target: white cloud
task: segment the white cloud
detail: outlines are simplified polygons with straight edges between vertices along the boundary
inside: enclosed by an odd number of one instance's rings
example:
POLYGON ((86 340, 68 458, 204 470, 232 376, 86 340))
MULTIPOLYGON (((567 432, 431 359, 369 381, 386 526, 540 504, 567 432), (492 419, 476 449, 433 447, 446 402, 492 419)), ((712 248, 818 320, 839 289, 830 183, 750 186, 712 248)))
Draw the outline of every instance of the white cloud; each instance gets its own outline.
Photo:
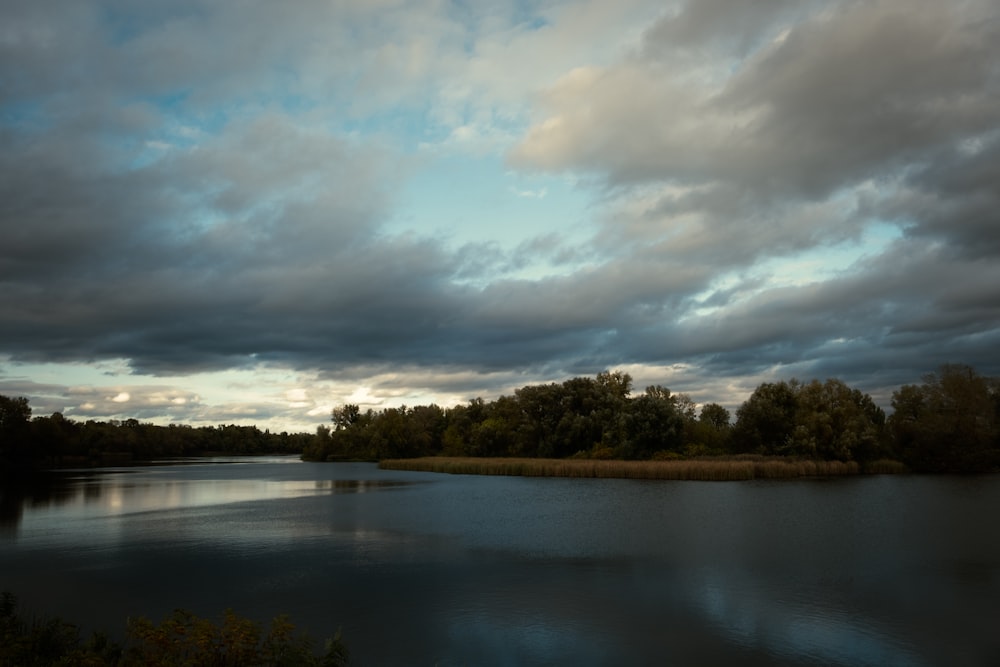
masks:
POLYGON ((508 190, 517 197, 531 199, 544 199, 548 193, 547 187, 536 190, 529 190, 531 189, 522 190, 511 188, 508 190))

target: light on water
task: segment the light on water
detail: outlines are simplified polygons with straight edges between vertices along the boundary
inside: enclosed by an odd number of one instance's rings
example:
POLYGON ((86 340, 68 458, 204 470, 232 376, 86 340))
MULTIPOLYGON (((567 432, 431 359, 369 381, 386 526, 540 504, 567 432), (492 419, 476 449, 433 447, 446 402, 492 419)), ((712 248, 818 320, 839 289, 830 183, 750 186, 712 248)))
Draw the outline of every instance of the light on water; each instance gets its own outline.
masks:
POLYGON ((157 619, 178 606, 211 617, 228 608, 263 621, 283 612, 319 640, 341 627, 358 665, 705 664, 776 665, 983 665, 1000 660, 1000 536, 981 521, 1000 501, 1000 479, 908 476, 719 483, 463 476, 380 470, 371 464, 308 464, 289 459, 243 460, 69 472, 46 489, 27 490, 22 498, 5 493, 0 534, 0 585, 40 610, 120 634, 126 617, 143 614, 157 619))

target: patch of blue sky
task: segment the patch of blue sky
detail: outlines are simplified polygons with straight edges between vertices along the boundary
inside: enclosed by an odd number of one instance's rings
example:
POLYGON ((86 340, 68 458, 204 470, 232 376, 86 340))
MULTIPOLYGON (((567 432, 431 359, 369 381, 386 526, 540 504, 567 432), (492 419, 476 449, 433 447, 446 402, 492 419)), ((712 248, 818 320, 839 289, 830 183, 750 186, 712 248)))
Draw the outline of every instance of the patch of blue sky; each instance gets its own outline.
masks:
POLYGON ((759 279, 767 288, 800 286, 832 278, 854 269, 860 260, 883 253, 888 246, 902 236, 903 231, 897 223, 876 218, 857 218, 863 214, 859 209, 859 199, 865 197, 880 197, 881 193, 877 185, 869 181, 852 188, 846 188, 835 194, 828 203, 815 209, 814 214, 826 219, 826 227, 834 227, 845 224, 857 224, 858 232, 838 242, 830 243, 818 243, 809 248, 792 254, 776 256, 756 264, 748 274, 759 279))
POLYGON ((433 159, 454 154, 479 154, 497 151, 494 135, 501 134, 508 142, 507 132, 512 137, 524 127, 511 120, 496 117, 472 118, 469 108, 456 108, 415 103, 411 106, 399 106, 383 110, 372 110, 364 114, 355 114, 350 110, 331 118, 328 124, 329 130, 354 137, 388 141, 398 150, 408 155, 419 155, 423 159, 433 159))
POLYGON ((140 96, 135 100, 142 103, 148 104, 166 115, 181 115, 186 113, 186 103, 190 96, 191 91, 187 89, 180 89, 157 94, 148 94, 140 96))
POLYGON ((99 361, 88 363, 68 363, 48 362, 44 363, 22 362, 6 357, 0 359, 0 381, 29 380, 40 385, 51 385, 55 387, 87 386, 109 384, 114 377, 116 382, 128 377, 130 372, 127 363, 123 360, 99 361))
MULTIPOLYGON (((483 3, 472 0, 452 0, 447 14, 450 18, 463 24, 467 29, 470 38, 477 34, 482 23, 501 14, 506 23, 524 30, 538 30, 550 25, 550 20, 538 11, 545 8, 545 3, 541 3, 536 0, 515 0, 503 3, 483 3)), ((474 45, 471 40, 466 44, 468 52, 472 53, 474 45)))
POLYGON ((51 126, 51 122, 46 122, 47 115, 43 104, 36 100, 18 100, 14 101, 7 101, 0 106, 0 127, 8 128, 16 130, 20 133, 44 131, 51 126))
POLYGON ((132 159, 128 167, 132 169, 141 169, 168 155, 171 150, 181 150, 193 148, 209 137, 223 132, 227 124, 243 112, 239 106, 220 107, 209 110, 192 110, 186 106, 188 92, 179 92, 135 98, 132 103, 146 105, 154 109, 160 114, 162 122, 158 127, 141 137, 141 146, 133 154, 132 159))
POLYGON ((509 252, 538 237, 556 235, 569 244, 582 244, 592 233, 588 198, 565 178, 546 175, 525 175, 507 170, 501 158, 494 156, 481 157, 455 156, 436 160, 415 173, 399 196, 397 216, 384 227, 387 233, 414 232, 424 236, 440 238, 452 249, 471 244, 494 243, 509 252))
POLYGON ((879 255, 893 242, 903 235, 897 224, 873 223, 867 227, 857 239, 850 239, 831 245, 819 245, 791 256, 773 258, 754 266, 753 274, 767 278, 767 287, 801 286, 836 277, 852 269, 860 259, 879 255))
POLYGON ((693 308, 683 319, 707 316, 771 289, 786 287, 799 287, 836 278, 852 271, 858 263, 878 256, 904 234, 898 225, 876 220, 868 226, 858 238, 846 240, 832 245, 819 245, 793 255, 772 258, 759 263, 750 269, 729 272, 716 279, 709 288, 691 298, 694 303, 704 303, 702 307, 693 308), (724 292, 731 292, 731 298, 722 303, 711 297, 724 292))
POLYGON ((275 97, 275 105, 285 113, 291 115, 302 115, 307 114, 319 108, 319 103, 315 99, 298 92, 284 91, 275 97))
POLYGON ((540 3, 530 0, 517 0, 512 7, 512 23, 524 29, 531 30, 539 30, 552 24, 547 17, 537 12, 540 3))
POLYGON ((294 92, 279 90, 265 94, 255 93, 253 97, 236 97, 212 104, 205 104, 203 100, 197 99, 200 93, 195 89, 180 89, 162 93, 141 95, 133 98, 127 102, 148 105, 162 115, 165 120, 160 131, 166 137, 171 137, 181 146, 195 144, 194 138, 221 134, 229 124, 235 121, 252 118, 264 113, 280 112, 293 117, 302 117, 311 123, 315 121, 310 115, 317 109, 317 103, 306 96, 294 92))
POLYGON ((391 137, 401 150, 408 152, 416 151, 421 145, 429 142, 436 143, 445 140, 450 129, 430 123, 425 112, 417 110, 405 110, 395 109, 381 113, 374 113, 356 117, 334 118, 331 130, 355 137, 391 137))

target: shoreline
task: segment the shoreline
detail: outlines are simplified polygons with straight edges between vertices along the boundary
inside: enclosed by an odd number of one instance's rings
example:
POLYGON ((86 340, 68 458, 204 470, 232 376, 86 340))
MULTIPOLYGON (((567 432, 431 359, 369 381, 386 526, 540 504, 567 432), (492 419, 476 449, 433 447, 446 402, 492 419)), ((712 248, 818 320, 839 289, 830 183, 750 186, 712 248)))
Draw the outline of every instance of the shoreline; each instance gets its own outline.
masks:
POLYGON ((447 457, 423 457, 406 459, 385 459, 379 462, 380 469, 457 474, 545 477, 643 479, 650 480, 736 481, 759 479, 790 479, 806 477, 823 477, 871 474, 898 474, 911 472, 899 461, 881 460, 862 466, 855 462, 799 460, 774 458, 760 459, 733 459, 649 460, 638 461, 616 460, 447 457))

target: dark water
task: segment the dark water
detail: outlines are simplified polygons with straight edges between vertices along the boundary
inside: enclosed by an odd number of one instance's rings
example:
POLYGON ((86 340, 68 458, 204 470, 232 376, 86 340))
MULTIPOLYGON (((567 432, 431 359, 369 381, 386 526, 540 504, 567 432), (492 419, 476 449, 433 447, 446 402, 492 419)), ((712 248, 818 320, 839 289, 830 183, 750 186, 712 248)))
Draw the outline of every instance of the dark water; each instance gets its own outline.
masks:
POLYGON ((24 496, 4 489, 0 529, 0 588, 14 591, 33 608, 117 633, 129 614, 160 618, 177 606, 216 619, 226 607, 263 622, 282 612, 319 640, 342 628, 356 665, 1000 665, 1000 477, 880 477, 774 482, 654 482, 453 476, 385 471, 368 464, 307 464, 286 458, 81 472, 24 496))

